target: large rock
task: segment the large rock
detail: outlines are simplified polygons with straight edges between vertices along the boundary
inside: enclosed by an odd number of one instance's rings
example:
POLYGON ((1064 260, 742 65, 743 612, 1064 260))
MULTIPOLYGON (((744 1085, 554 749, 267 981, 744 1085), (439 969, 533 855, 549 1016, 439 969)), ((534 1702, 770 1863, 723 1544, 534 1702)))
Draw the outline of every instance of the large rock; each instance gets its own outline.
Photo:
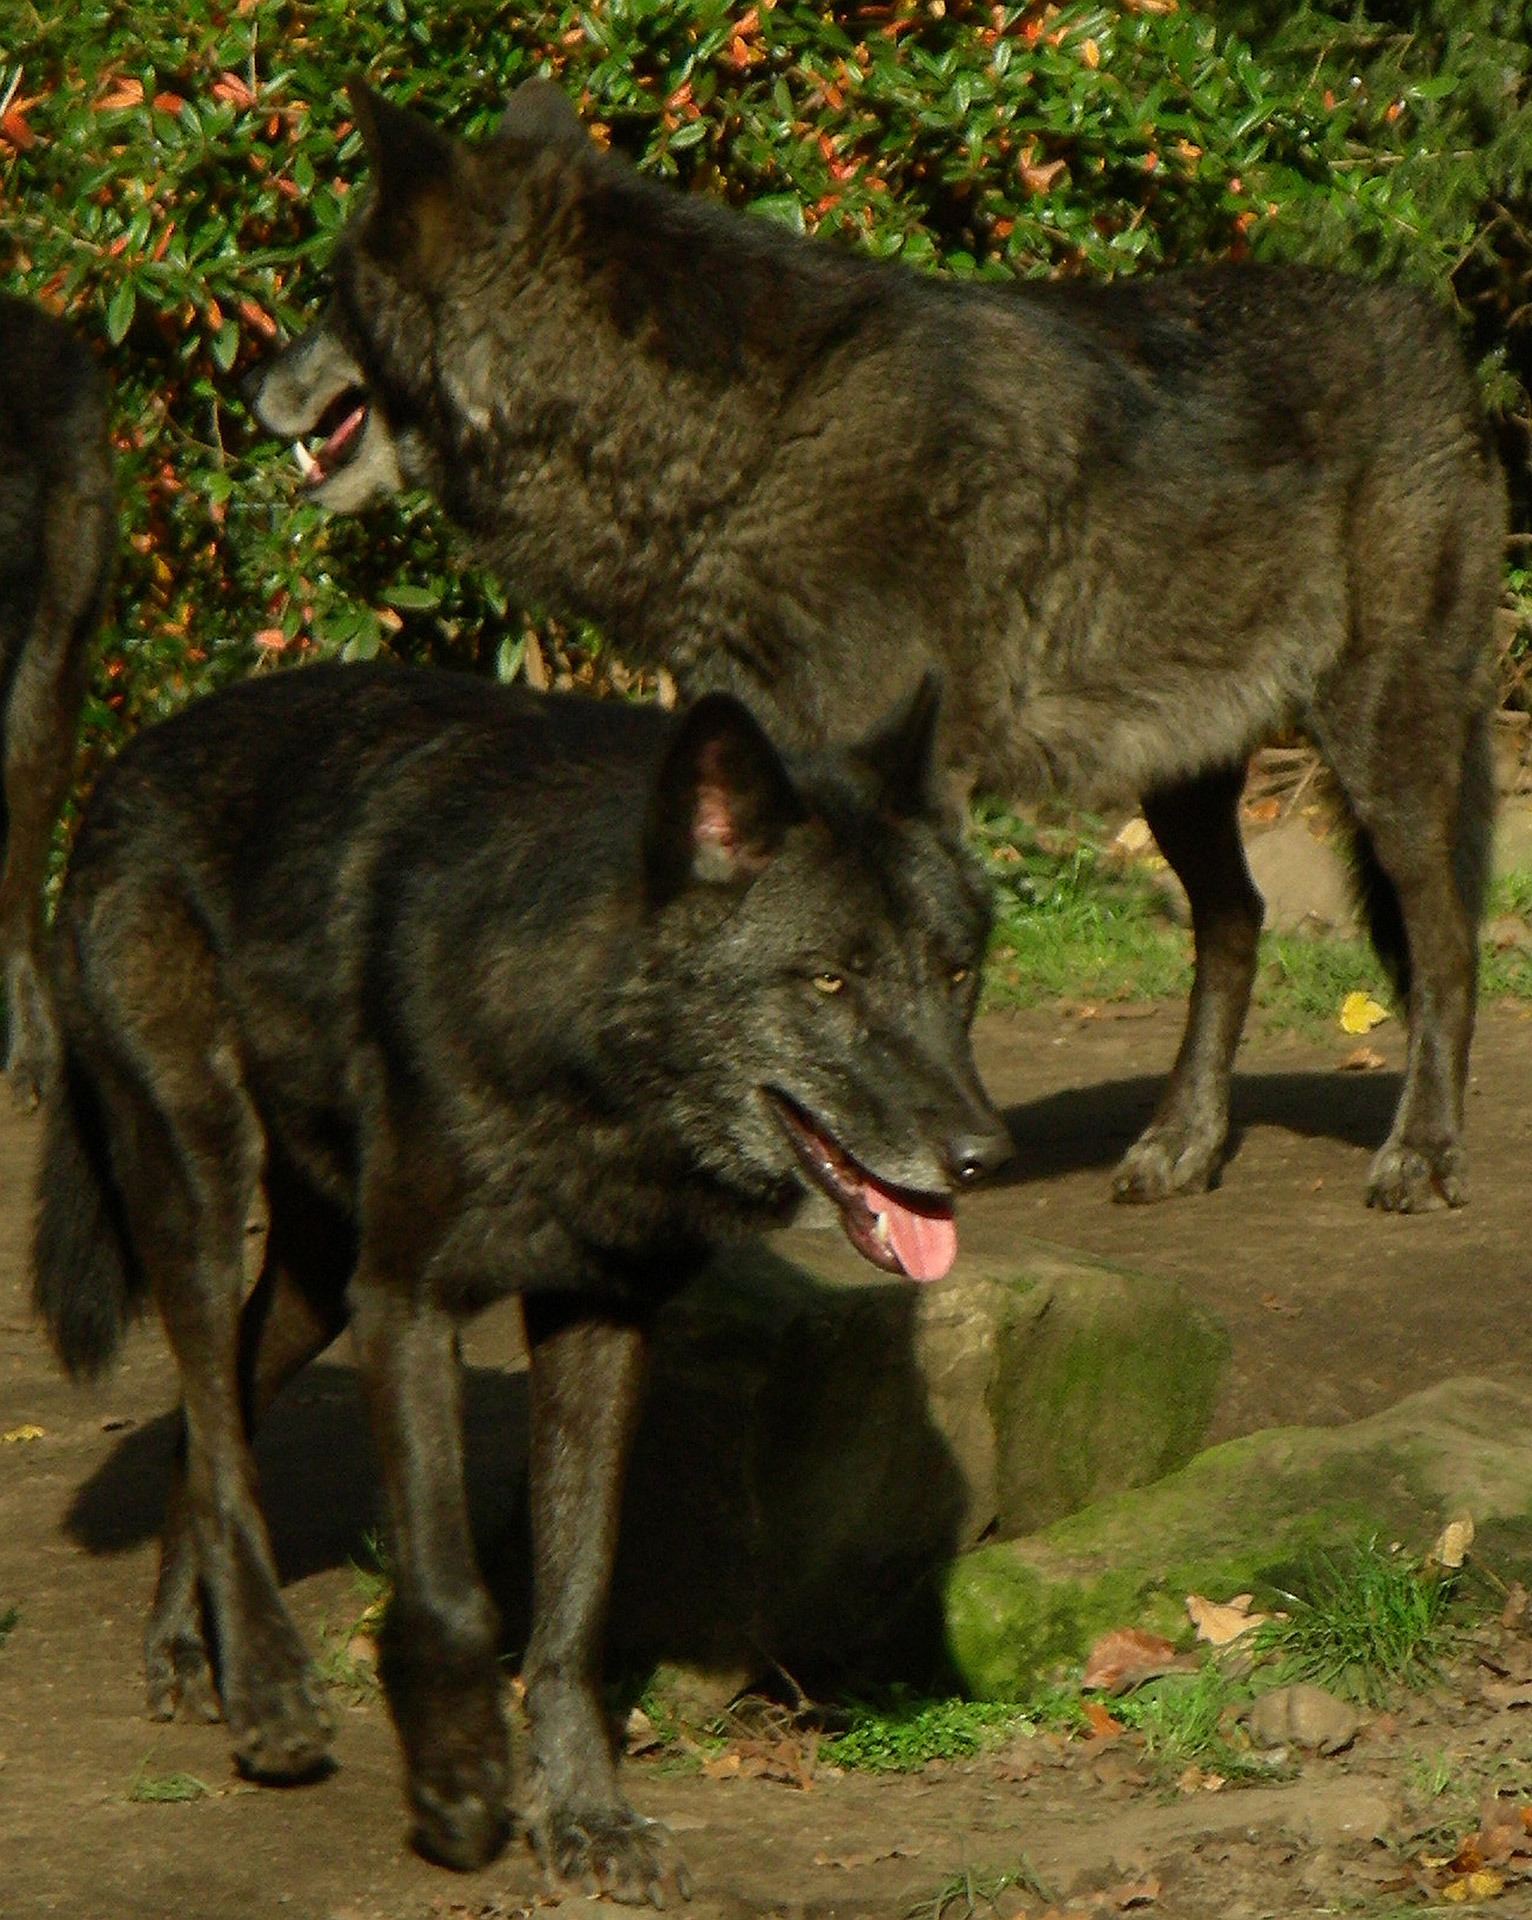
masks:
POLYGON ((1140 1625, 1171 1633, 1185 1629, 1184 1597, 1191 1591, 1222 1601, 1243 1590, 1271 1594, 1313 1550, 1371 1538, 1425 1551, 1448 1517, 1466 1510, 1477 1522, 1476 1556, 1509 1577, 1532 1561, 1532 1382, 1520 1388, 1478 1379, 1456 1379, 1428 1389, 1369 1419, 1336 1428, 1268 1430, 1209 1449, 1153 1487, 1105 1498, 1022 1539, 980 1547, 956 1559, 943 1581, 948 1651, 964 1686, 977 1697, 1022 1699, 1053 1667, 1081 1659, 1096 1634, 1109 1627, 1140 1625))
POLYGON ((1224 1332, 1168 1282, 1131 1274, 1029 1242, 1002 1271, 960 1263, 946 1282, 921 1286, 879 1278, 836 1235, 802 1233, 730 1249, 665 1312, 658 1330, 649 1404, 631 1468, 611 1632, 620 1653, 755 1670, 773 1659, 803 1677, 938 1663, 945 1637, 936 1573, 978 1539, 1028 1530, 1103 1494, 1144 1484, 1188 1460, 1207 1431, 1228 1346, 1224 1332))

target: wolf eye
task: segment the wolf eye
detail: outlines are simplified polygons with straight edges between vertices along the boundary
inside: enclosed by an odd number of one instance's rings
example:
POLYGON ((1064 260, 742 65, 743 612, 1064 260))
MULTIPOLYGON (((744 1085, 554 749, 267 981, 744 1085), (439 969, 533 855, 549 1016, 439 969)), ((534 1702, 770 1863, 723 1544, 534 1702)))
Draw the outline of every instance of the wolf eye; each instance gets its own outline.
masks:
POLYGON ((817 991, 826 996, 834 995, 842 991, 845 983, 841 975, 824 972, 813 975, 813 984, 817 991))

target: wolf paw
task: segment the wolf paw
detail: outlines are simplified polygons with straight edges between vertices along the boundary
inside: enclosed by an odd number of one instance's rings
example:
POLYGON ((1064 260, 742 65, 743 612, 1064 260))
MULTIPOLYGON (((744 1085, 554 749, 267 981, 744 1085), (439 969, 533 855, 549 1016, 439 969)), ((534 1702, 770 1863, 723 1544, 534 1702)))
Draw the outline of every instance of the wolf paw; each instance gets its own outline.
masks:
POLYGON ((532 1832, 533 1844, 545 1868, 558 1879, 592 1894, 604 1894, 619 1902, 664 1907, 668 1897, 690 1898, 691 1878, 668 1830, 661 1823, 643 1818, 621 1803, 611 1806, 556 1810, 532 1832))
POLYGON ((327 1774, 333 1764, 329 1751, 334 1725, 320 1699, 316 1681, 306 1663, 297 1673, 281 1678, 263 1676, 249 1686, 242 1697, 225 1699, 225 1716, 235 1737, 235 1761, 240 1772, 253 1780, 289 1784, 327 1774))
POLYGON ((475 1871, 489 1864, 504 1850, 514 1826, 506 1805, 506 1769, 488 1765, 474 1770, 479 1777, 470 1785, 459 1775, 448 1781, 434 1781, 417 1774, 411 1777, 410 1796, 417 1818, 411 1838, 414 1849, 427 1859, 457 1871, 475 1871))
POLYGON ((161 1635, 152 1634, 146 1644, 145 1657, 148 1714, 153 1721, 173 1720, 180 1711, 185 1718, 215 1723, 222 1715, 207 1648, 200 1631, 181 1629, 161 1635))
POLYGON ((1368 1204, 1387 1211, 1416 1212, 1466 1205, 1466 1159, 1462 1148, 1453 1143, 1427 1151, 1391 1138, 1379 1151, 1371 1164, 1367 1192, 1368 1204))
POLYGON ((1180 1193, 1202 1192, 1217 1186, 1223 1166, 1224 1131, 1156 1123, 1149 1126, 1124 1156, 1113 1175, 1113 1199, 1122 1203, 1144 1203, 1162 1200, 1180 1193))

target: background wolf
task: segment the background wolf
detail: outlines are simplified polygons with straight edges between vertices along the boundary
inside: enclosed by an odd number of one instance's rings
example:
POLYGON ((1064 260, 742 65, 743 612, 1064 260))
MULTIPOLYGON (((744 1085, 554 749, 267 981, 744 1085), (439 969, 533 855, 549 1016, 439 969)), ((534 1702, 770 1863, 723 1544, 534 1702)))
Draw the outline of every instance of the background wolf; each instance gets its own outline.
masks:
POLYGON ((51 1017, 40 982, 44 876, 52 831, 73 769, 77 726, 88 674, 88 643, 103 611, 116 537, 105 381, 88 352, 61 323, 23 301, 0 293, 0 712, 3 718, 3 805, 0 809, 0 950, 8 1025, 7 1069, 22 1101, 35 1101, 54 1050, 51 1017))
POLYGON ((319 667, 242 685, 138 736, 100 779, 77 840, 59 911, 56 977, 66 1070, 49 1104, 36 1243, 37 1298, 63 1357, 78 1372, 105 1362, 138 1295, 153 1291, 181 1372, 187 1440, 172 1490, 145 1655, 152 1712, 213 1708, 213 1673, 241 1764, 259 1778, 294 1778, 322 1765, 329 1731, 302 1647, 278 1594, 247 1435, 275 1392, 350 1319, 385 1483, 394 1584, 381 1661, 424 1852, 458 1867, 483 1864, 506 1840, 506 1756, 495 1615, 473 1560, 462 1479, 456 1321, 493 1298, 522 1294, 531 1356, 532 1633, 524 1664, 535 1764, 527 1811, 541 1849, 558 1870, 636 1898, 676 1874, 662 1841, 619 1798, 596 1681, 623 1472, 652 1312, 720 1238, 786 1220, 811 1188, 832 1199, 854 1244, 881 1268, 934 1278, 956 1251, 949 1191, 1010 1152, 974 1070, 967 1040, 989 917, 982 882, 932 795, 933 690, 850 751, 785 764, 738 701, 714 694, 677 719, 651 708, 513 693, 428 670, 319 667))
POLYGON ((1371 1166, 1369 1198, 1400 1210, 1464 1199, 1462 1112, 1492 793, 1487 745, 1491 636, 1504 532, 1503 487, 1456 343, 1416 293, 1291 269, 1219 268, 1101 285, 948 283, 854 256, 645 181, 589 140, 556 89, 532 82, 515 94, 496 139, 471 149, 354 86, 374 178, 369 204, 340 244, 329 311, 258 382, 254 403, 273 431, 323 438, 304 459, 319 498, 346 509, 403 480, 428 484, 505 579, 563 612, 597 619, 630 660, 668 663, 686 690, 733 688, 790 738, 840 735, 934 663, 950 688, 943 747, 961 776, 1015 796, 1135 794, 1191 901, 1198 965, 1184 1041, 1157 1113, 1116 1174, 1118 1196, 1146 1200, 1215 1180, 1225 1145, 1229 1075, 1254 973, 1261 908, 1240 847, 1236 810, 1248 750, 1275 729, 1301 723, 1335 772, 1351 816, 1374 937, 1409 999, 1409 1065, 1393 1129, 1371 1166))

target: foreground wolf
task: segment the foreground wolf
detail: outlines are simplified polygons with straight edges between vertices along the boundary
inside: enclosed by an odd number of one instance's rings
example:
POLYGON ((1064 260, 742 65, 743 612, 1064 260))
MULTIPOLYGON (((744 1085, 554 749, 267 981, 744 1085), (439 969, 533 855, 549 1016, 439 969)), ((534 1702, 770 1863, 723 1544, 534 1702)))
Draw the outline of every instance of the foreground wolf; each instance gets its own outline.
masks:
POLYGON ((74 765, 78 721, 87 679, 90 641, 103 611, 115 549, 116 522, 105 381, 89 354, 62 323, 22 300, 0 293, 0 711, 3 742, 3 805, 0 809, 0 954, 8 1027, 6 1066, 14 1092, 25 1105, 35 1103, 55 1051, 52 1021, 41 982, 44 880, 51 835, 74 765))
POLYGON ((524 1667, 535 1764, 527 1819, 555 1869, 635 1898, 675 1876, 664 1842, 620 1799, 595 1679, 625 1461, 652 1314, 720 1238, 786 1221, 810 1190, 829 1196, 855 1246, 879 1267, 923 1279, 944 1273, 956 1249, 949 1190, 1007 1157, 1009 1142, 976 1077, 967 1038, 987 928, 985 889, 932 795, 932 687, 856 747, 785 763, 737 700, 712 694, 678 718, 651 708, 510 693, 460 675, 319 666, 231 689, 138 736, 100 779, 79 835, 58 913, 56 972, 65 1069, 48 1111, 35 1250, 37 1299, 64 1360, 78 1373, 104 1364, 139 1293, 153 1292, 180 1369, 186 1423, 146 1645, 151 1711, 212 1710, 214 1678, 242 1767, 259 1778, 298 1778, 323 1764, 329 1733, 308 1662, 279 1596, 247 1436, 273 1395, 350 1320, 386 1486, 395 1586, 380 1659, 424 1853, 460 1868, 485 1863, 509 1832, 495 1614, 473 1562, 462 1479, 456 1323, 489 1300, 521 1294, 530 1348, 534 1619, 524 1667))
POLYGON ((1358 871, 1375 938, 1409 1000, 1409 1062, 1396 1120, 1370 1171, 1369 1199, 1398 1210, 1464 1200, 1463 1101, 1492 798, 1488 745, 1491 632, 1504 533, 1503 488, 1458 347, 1418 294, 1294 269, 1221 268, 1105 284, 953 284, 867 260, 649 183, 591 142, 555 88, 531 82, 515 94, 496 138, 469 148, 356 84, 351 93, 374 175, 370 202, 339 245, 329 311, 254 387, 256 412, 274 432, 322 438, 303 458, 317 499, 347 510, 402 481, 429 485, 504 578, 566 613, 595 618, 632 661, 667 663, 686 691, 737 690, 786 738, 834 737, 935 664, 949 687, 942 747, 962 776, 1011 795, 1134 793, 1191 902, 1198 965, 1186 1034, 1158 1111, 1115 1175, 1119 1198, 1151 1199, 1212 1184, 1224 1154, 1230 1072, 1254 974, 1261 910, 1236 827, 1246 755, 1273 730, 1301 723, 1336 774, 1356 831, 1358 871))

